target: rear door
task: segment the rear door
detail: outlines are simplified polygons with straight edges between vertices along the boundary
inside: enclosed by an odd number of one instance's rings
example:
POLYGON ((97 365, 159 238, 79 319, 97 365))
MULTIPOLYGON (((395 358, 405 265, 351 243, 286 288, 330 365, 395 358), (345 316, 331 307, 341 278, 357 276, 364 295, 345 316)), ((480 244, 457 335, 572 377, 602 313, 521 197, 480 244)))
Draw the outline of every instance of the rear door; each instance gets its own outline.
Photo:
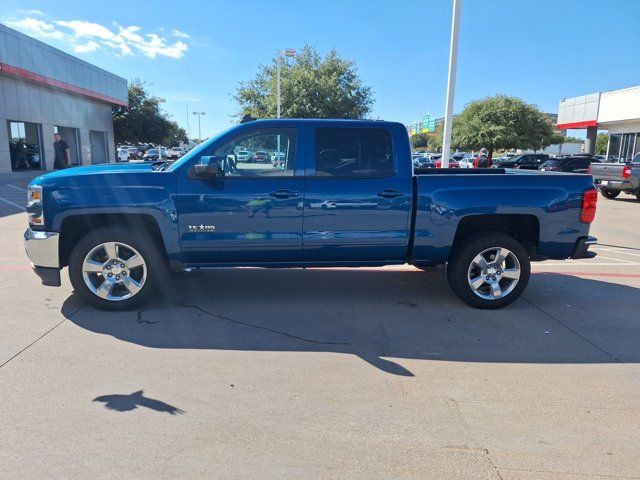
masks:
POLYGON ((371 123, 361 127, 340 124, 312 123, 307 132, 308 144, 307 149, 310 162, 306 177, 303 233, 304 257, 306 261, 336 263, 371 261, 388 261, 404 259, 408 250, 410 215, 412 192, 412 179, 410 153, 407 142, 400 139, 401 133, 388 126, 370 128, 371 123))

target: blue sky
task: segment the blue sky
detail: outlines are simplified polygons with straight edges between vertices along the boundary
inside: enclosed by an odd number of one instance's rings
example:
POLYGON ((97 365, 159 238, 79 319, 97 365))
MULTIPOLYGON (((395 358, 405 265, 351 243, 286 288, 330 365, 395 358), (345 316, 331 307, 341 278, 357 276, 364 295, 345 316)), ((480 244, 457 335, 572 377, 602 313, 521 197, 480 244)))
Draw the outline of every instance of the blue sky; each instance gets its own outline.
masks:
MULTIPOLYGON (((150 83, 151 92, 167 99, 165 110, 186 128, 187 109, 207 112, 202 119, 202 136, 209 136, 230 126, 237 106, 231 98, 239 82, 253 77, 259 63, 266 63, 279 48, 297 48, 309 43, 323 53, 335 47, 341 54, 356 61, 362 78, 376 94, 373 116, 410 123, 428 112, 434 117, 444 114, 452 0, 366 1, 362 0, 286 1, 137 1, 1 0, 0 21, 127 79, 139 78, 150 83)), ((640 0, 465 0, 463 4, 455 111, 460 111, 469 101, 497 93, 515 95, 550 112, 556 112, 561 98, 640 84, 640 26, 640 0)), ((192 136, 197 136, 197 118, 189 115, 192 136)))

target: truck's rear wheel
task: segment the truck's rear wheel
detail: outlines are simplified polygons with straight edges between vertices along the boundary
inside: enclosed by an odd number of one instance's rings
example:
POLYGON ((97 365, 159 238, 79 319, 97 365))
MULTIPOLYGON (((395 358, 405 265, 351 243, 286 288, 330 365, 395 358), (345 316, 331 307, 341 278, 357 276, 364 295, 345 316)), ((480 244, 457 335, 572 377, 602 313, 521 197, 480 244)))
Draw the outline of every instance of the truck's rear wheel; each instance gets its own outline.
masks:
POLYGON ((620 190, 613 190, 606 188, 602 188, 600 191, 603 196, 608 199, 614 199, 619 196, 620 192, 620 190))
POLYGON ((456 246, 447 267, 447 274, 449 283, 453 291, 466 303, 476 308, 493 309, 504 307, 517 299, 527 285, 530 275, 530 261, 527 253, 523 246, 515 239, 503 234, 482 234, 466 240, 456 246))
POLYGON ((80 240, 72 251, 69 261, 69 276, 74 289, 82 298, 95 307, 105 310, 127 310, 135 308, 144 303, 155 290, 166 269, 166 261, 153 240, 145 235, 131 232, 119 227, 104 227, 91 232, 80 240))

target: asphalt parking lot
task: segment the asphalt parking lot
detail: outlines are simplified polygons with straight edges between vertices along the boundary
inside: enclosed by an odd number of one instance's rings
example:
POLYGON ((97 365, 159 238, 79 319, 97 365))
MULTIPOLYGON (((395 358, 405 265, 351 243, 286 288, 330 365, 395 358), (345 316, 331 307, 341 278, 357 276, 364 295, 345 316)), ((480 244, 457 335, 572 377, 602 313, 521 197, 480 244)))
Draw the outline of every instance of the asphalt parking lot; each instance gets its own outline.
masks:
POLYGON ((592 233, 600 239, 596 259, 537 263, 526 294, 511 306, 494 313, 467 308, 450 292, 440 268, 425 273, 408 266, 390 268, 267 271, 256 269, 219 270, 168 282, 156 301, 140 312, 104 313, 83 304, 72 291, 65 272, 61 289, 44 287, 32 272, 22 246, 26 176, 3 176, 0 183, 0 283, 2 330, 0 337, 0 478, 250 478, 273 479, 326 478, 542 479, 566 480, 640 477, 640 203, 625 194, 613 202, 601 198, 592 233))

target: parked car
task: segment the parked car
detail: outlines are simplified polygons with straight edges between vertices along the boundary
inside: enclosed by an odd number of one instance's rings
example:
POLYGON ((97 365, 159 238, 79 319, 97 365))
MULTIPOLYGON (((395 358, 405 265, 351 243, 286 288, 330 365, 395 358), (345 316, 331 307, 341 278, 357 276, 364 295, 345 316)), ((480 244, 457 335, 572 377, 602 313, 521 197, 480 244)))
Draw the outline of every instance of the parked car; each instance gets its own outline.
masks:
POLYGON ((588 173, 589 166, 594 160, 587 156, 567 156, 563 157, 558 157, 548 160, 541 165, 540 170, 545 171, 576 172, 574 173, 588 173))
POLYGON ((631 161, 626 163, 620 162, 613 162, 593 163, 590 167, 590 172, 593 176, 596 186, 604 197, 608 199, 615 199, 620 193, 624 192, 635 196, 640 202, 640 152, 631 161))
POLYGON ((269 156, 266 151, 256 151, 254 155, 253 156, 253 160, 256 162, 268 162, 269 160, 269 156))
POLYGON ((473 168, 474 166, 475 157, 471 155, 465 155, 458 163, 460 168, 473 168))
POLYGON ((127 162, 130 160, 129 149, 123 147, 118 150, 117 155, 117 161, 122 162, 127 162))
POLYGON ((239 162, 250 162, 252 157, 251 152, 250 152, 246 150, 241 150, 237 152, 236 153, 236 160, 239 162))
MULTIPOLYGON (((452 159, 450 159, 449 162, 449 167, 447 168, 460 168, 459 162, 456 161, 452 159)), ((439 159, 435 161, 436 168, 442 168, 442 160, 441 155, 439 159)))
POLYGON ((166 160, 170 158, 169 153, 167 149, 163 147, 160 148, 160 154, 158 148, 152 148, 146 151, 142 158, 145 161, 153 161, 166 160))
POLYGON ((29 185, 28 223, 24 244, 31 263, 45 285, 61 286, 60 269, 67 266, 73 288, 82 299, 103 310, 123 310, 136 308, 155 295, 164 295, 169 270, 239 266, 286 267, 373 266, 410 263, 421 269, 446 264, 447 279, 453 291, 472 307, 495 309, 510 304, 522 294, 530 277, 530 260, 582 258, 595 240, 588 233, 595 215, 597 195, 591 176, 576 174, 552 175, 486 169, 480 170, 462 169, 454 174, 431 168, 414 173, 406 127, 401 123, 361 120, 346 121, 283 119, 246 122, 200 145, 198 152, 171 163, 107 164, 73 168, 36 177, 29 185), (287 169, 280 174, 269 168, 220 168, 220 163, 239 142, 251 138, 253 144, 270 145, 276 133, 287 147, 287 169), (293 149, 292 145, 304 145, 303 136, 314 147, 293 149), (303 208, 318 203, 319 209, 303 208))
POLYGON ((534 170, 538 170, 541 165, 549 159, 549 155, 545 154, 521 154, 523 155, 518 155, 505 160, 498 161, 498 159, 494 160, 493 166, 496 168, 512 168, 534 170))
POLYGON ((179 158, 186 153, 185 149, 181 147, 172 147, 172 148, 168 150, 168 157, 172 159, 177 159, 179 158))

